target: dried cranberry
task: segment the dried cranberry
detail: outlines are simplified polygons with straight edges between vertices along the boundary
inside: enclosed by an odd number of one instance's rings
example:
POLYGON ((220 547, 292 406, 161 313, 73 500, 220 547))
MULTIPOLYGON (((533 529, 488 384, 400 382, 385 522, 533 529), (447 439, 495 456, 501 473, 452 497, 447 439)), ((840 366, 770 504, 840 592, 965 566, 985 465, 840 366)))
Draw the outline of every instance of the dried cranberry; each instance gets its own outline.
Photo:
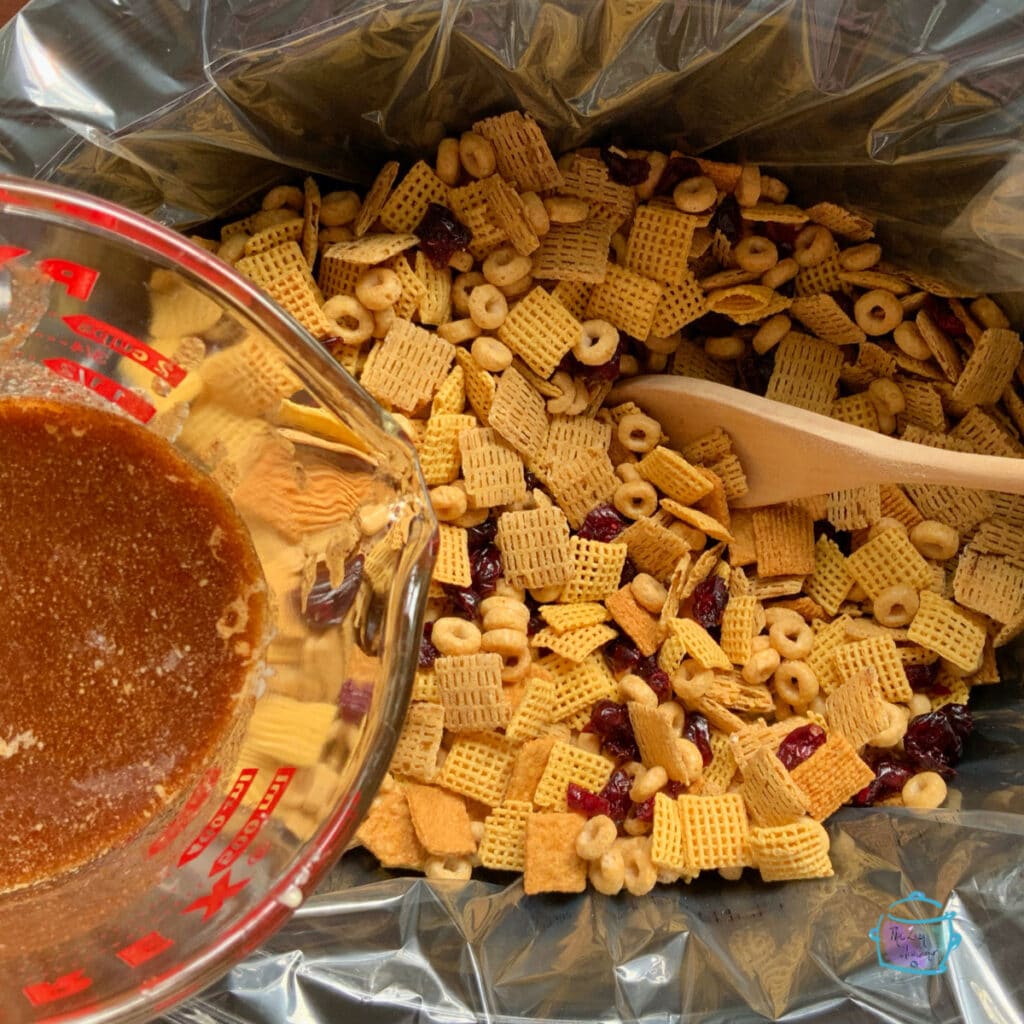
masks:
POLYGON ((548 625, 539 612, 533 611, 530 616, 527 628, 527 636, 533 637, 548 625))
POLYGON ((639 759, 639 752, 626 705, 617 703, 608 699, 602 699, 597 702, 592 710, 590 720, 585 730, 597 734, 601 740, 602 751, 624 759, 639 759))
POLYGON ((694 334, 710 337, 723 336, 733 333, 736 327, 735 322, 725 315, 715 312, 703 314, 693 325, 694 334))
POLYGON ((955 775, 953 767, 961 758, 965 740, 973 728, 973 720, 965 704, 948 704, 934 711, 914 718, 909 722, 903 742, 905 757, 917 771, 935 771, 947 779, 955 775))
POLYGON ((947 302, 929 293, 925 299, 923 308, 939 329, 951 337, 960 337, 966 335, 966 330, 961 320, 955 315, 947 302))
POLYGON ((692 614, 695 620, 705 629, 715 628, 721 625, 722 616, 729 599, 728 585, 722 577, 714 575, 701 581, 695 588, 693 592, 692 614))
POLYGON ((497 518, 490 517, 481 523, 466 529, 468 549, 473 551, 494 541, 497 531, 497 518))
POLYGON ((430 203, 422 219, 413 232, 419 240, 421 249, 435 267, 442 268, 447 267, 452 256, 457 252, 467 249, 472 238, 472 232, 455 217, 451 210, 439 203, 430 203))
POLYGON ((629 816, 632 819, 640 821, 653 821, 655 798, 652 796, 639 803, 634 804, 629 816))
POLYGON ((353 724, 358 724, 365 716, 371 706, 373 693, 373 684, 362 684, 347 678, 342 685, 338 700, 342 719, 353 724))
POLYGON ((795 244, 795 240, 801 229, 801 225, 776 222, 759 222, 756 227, 756 233, 771 240, 776 246, 779 251, 780 258, 786 258, 792 254, 795 244))
POLYGON ((642 184, 650 174, 650 165, 646 157, 631 158, 606 148, 602 148, 600 154, 602 159, 606 165, 610 179, 619 184, 630 186, 642 184))
POLYGON ((735 244, 741 238, 742 220, 739 205, 734 195, 728 194, 718 204, 712 216, 709 227, 712 234, 717 230, 721 231, 731 244, 735 244))
POLYGON ((826 732, 816 724, 812 723, 793 730, 785 737, 776 754, 789 771, 809 758, 826 741, 826 732))
POLYGON ((621 675, 627 672, 635 672, 642 659, 641 653, 630 639, 621 636, 606 645, 604 653, 615 675, 621 675))
POLYGON ((867 806, 900 792, 905 784, 914 773, 914 769, 906 764, 891 760, 887 760, 879 763, 876 767, 876 777, 870 784, 855 795, 852 802, 856 806, 867 806))
POLYGON ((362 579, 364 559, 363 554, 358 554, 345 563, 344 577, 337 587, 332 587, 329 572, 325 563, 318 563, 315 582, 307 597, 305 606, 302 612, 304 620, 311 629, 324 629, 342 622, 349 611, 356 596, 362 579))
POLYGON ((569 810, 581 812, 589 818, 601 814, 610 816, 610 808, 609 803, 605 798, 586 789, 571 781, 567 787, 567 803, 569 810))
POLYGON ((687 789, 686 784, 675 780, 669 780, 663 788, 662 792, 669 797, 675 799, 687 789))
POLYGON ((656 694, 660 703, 663 703, 671 698, 673 694, 670 678, 666 672, 660 668, 655 668, 646 675, 645 679, 647 683, 656 694))
POLYGON ((479 607, 481 600, 480 595, 471 588, 464 588, 453 585, 444 585, 444 592, 451 606, 451 610, 464 618, 475 619, 479 617, 479 607))
POLYGON ((830 295, 846 316, 852 319, 854 318, 854 302, 852 298, 844 292, 839 291, 829 293, 830 295))
POLYGON ((632 802, 629 795, 633 780, 622 768, 616 768, 612 773, 608 781, 599 794, 608 804, 608 816, 619 823, 625 820, 632 807, 632 802))
POLYGON ((620 588, 629 584, 639 573, 639 569, 635 562, 627 555, 624 560, 622 569, 620 574, 619 585, 620 588))
POLYGON ((770 380, 774 371, 775 361, 775 348, 765 353, 761 354, 750 351, 736 362, 737 384, 741 389, 764 397, 767 392, 770 380))
POLYGON ((904 671, 911 687, 915 692, 930 691, 935 687, 940 664, 936 661, 929 664, 916 664, 904 665, 904 671))
POLYGON ((588 512, 577 534, 582 539, 595 540, 603 542, 611 542, 625 528, 626 523, 612 505, 606 503, 597 506, 588 512))
POLYGON ((493 593, 502 574, 502 562, 501 553, 497 545, 489 544, 474 550, 470 555, 471 573, 473 588, 479 597, 483 598, 493 593))
POLYGON ((418 666, 423 669, 428 669, 433 667, 437 657, 441 654, 433 644, 431 638, 433 626, 433 622, 429 622, 424 625, 424 628, 420 643, 418 659, 418 666))
POLYGON ((708 766, 713 761, 713 751, 711 745, 710 725, 706 717, 698 712, 687 712, 683 734, 684 738, 694 743, 700 750, 704 767, 708 766))
POLYGON ((573 358, 566 361, 569 363, 568 370, 574 377, 581 378, 587 382, 598 383, 615 380, 619 377, 621 357, 625 350, 625 346, 620 337, 620 342, 612 356, 607 362, 597 365, 590 365, 584 364, 573 358))
POLYGON ((674 156, 669 159, 659 178, 655 191, 659 195, 666 195, 671 193, 680 181, 701 175, 702 171, 700 166, 694 158, 683 156, 674 156))

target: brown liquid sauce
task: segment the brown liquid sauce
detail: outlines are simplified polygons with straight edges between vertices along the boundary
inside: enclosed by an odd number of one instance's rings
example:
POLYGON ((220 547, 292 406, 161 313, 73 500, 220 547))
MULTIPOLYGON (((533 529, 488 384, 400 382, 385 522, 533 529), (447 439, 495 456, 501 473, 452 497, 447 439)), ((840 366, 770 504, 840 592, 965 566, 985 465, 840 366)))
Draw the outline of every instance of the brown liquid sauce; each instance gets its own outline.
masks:
POLYGON ((22 398, 0 401, 0 836, 0 891, 47 879, 85 863, 133 836, 207 765, 250 702, 246 699, 266 627, 265 585, 247 530, 221 490, 159 437, 119 415, 79 405, 22 398))

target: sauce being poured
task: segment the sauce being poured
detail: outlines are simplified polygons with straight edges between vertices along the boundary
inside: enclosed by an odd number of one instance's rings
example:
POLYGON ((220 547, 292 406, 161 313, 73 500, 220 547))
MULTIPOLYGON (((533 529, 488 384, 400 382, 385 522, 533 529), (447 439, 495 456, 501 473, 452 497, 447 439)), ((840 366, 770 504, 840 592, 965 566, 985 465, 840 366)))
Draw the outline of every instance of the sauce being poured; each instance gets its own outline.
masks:
POLYGON ((118 414, 48 399, 0 399, 0 836, 0 891, 58 875, 86 863, 135 834, 208 764, 247 707, 249 683, 260 654, 267 617, 265 584, 248 532, 224 493, 161 438, 118 414))

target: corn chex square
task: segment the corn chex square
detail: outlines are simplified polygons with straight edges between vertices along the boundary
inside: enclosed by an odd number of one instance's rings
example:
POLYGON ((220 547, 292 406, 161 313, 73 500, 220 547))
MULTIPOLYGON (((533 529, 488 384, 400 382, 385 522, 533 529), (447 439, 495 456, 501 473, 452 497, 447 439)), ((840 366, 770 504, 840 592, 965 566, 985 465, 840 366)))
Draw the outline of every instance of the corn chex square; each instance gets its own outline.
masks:
POLYGON ((488 424, 490 410, 496 389, 496 381, 493 375, 481 369, 467 349, 455 348, 456 364, 463 370, 466 399, 483 426, 488 424))
POLYGON ((922 589, 930 583, 931 573, 928 563, 914 546, 905 531, 895 527, 882 532, 852 553, 846 560, 848 570, 872 600, 889 587, 899 583, 907 583, 916 589, 922 589))
POLYGON ((738 770, 737 764, 728 735, 716 729, 712 729, 710 737, 712 760, 705 768, 700 778, 691 788, 691 793, 703 795, 720 795, 728 791, 738 770))
POLYGON ((657 868, 669 871, 682 871, 688 866, 687 851, 683 836, 682 823, 675 800, 660 792, 655 794, 651 838, 651 854, 652 860, 657 868))
POLYGON ((661 284, 631 270, 609 263, 603 281, 594 285, 589 298, 586 313, 588 319, 604 319, 620 330, 640 339, 646 339, 650 333, 654 315, 662 294, 661 284))
POLYGON ((512 714, 505 732, 507 738, 514 742, 523 742, 540 736, 543 727, 551 722, 552 709, 555 703, 556 689, 554 682, 544 669, 534 669, 527 680, 523 695, 512 714))
POLYGON ((721 360, 716 360, 707 355, 702 345, 690 339, 684 339, 672 357, 671 370, 673 374, 709 380, 728 385, 733 385, 735 378, 735 371, 733 365, 721 360))
POLYGON ((546 604, 539 607, 539 613, 544 620, 555 632, 560 633, 608 621, 609 617, 609 609, 597 602, 580 602, 571 604, 546 604))
POLYGON ((803 323, 814 335, 835 346, 857 344, 867 341, 865 332, 853 321, 847 315, 831 295, 825 294, 818 294, 798 297, 794 299, 790 307, 791 314, 803 323))
POLYGON ((812 818, 820 822, 829 817, 858 792, 874 780, 874 772, 857 754, 854 749, 841 734, 832 731, 823 744, 806 760, 795 767, 790 773, 793 780, 807 796, 809 812, 812 818))
POLYGON ((815 630, 814 647, 805 660, 817 679, 821 693, 826 695, 842 682, 834 663, 833 655, 836 650, 847 641, 847 627, 852 620, 846 615, 841 615, 830 623, 815 630))
POLYGON ((437 772, 437 757, 443 736, 445 711, 439 704, 414 701, 410 703, 392 759, 390 769, 393 773, 426 782, 432 782, 437 772))
POLYGON ((628 547, 630 557, 641 571, 648 573, 661 581, 668 580, 677 564, 690 550, 685 540, 664 526, 647 516, 632 523, 619 534, 617 539, 628 547))
POLYGON ((639 604, 630 586, 626 585, 606 598, 605 606, 618 625, 633 641, 643 656, 648 657, 656 652, 664 636, 658 616, 654 615, 639 604))
POLYGON ((559 194, 582 199, 588 203, 592 217, 606 221, 614 231, 633 213, 635 205, 635 194, 632 188, 613 181, 603 160, 577 153, 573 155, 563 173, 563 182, 558 190, 559 194))
MULTIPOLYGON (((534 277, 545 280, 580 282, 592 284, 601 282, 605 278, 612 227, 608 221, 590 218, 576 224, 553 224, 541 241, 532 258, 532 272, 534 277)), ((581 316, 585 309, 578 310, 581 316)))
POLYGON ((935 652, 966 672, 974 672, 981 664, 985 643, 986 631, 976 615, 928 590, 920 592, 920 605, 907 633, 908 639, 935 652))
POLYGON ((521 191, 542 191, 562 185, 562 176, 540 128, 533 118, 518 111, 510 111, 474 123, 473 129, 491 142, 494 148, 498 171, 504 179, 514 182, 521 191))
POLYGON ((787 503, 754 510, 753 524, 759 576, 811 575, 815 568, 815 545, 812 519, 806 511, 794 503, 787 503))
POLYGON ((469 248, 474 257, 480 259, 506 239, 507 235, 502 225, 494 218, 491 201, 491 178, 480 180, 473 180, 463 186, 450 189, 448 197, 450 208, 457 218, 472 234, 469 248))
POLYGON ((828 493, 825 518, 838 530, 855 530, 867 527, 878 521, 881 511, 880 486, 872 484, 828 493))
POLYGON ((710 493, 714 484, 696 467, 692 465, 676 452, 663 446, 659 445, 646 454, 636 465, 637 470, 642 478, 653 484, 665 495, 685 506, 690 506, 710 493))
POLYGON ((606 784, 613 768, 612 763, 602 755, 591 753, 563 741, 557 741, 552 748, 534 796, 534 802, 539 808, 565 811, 567 807, 567 788, 570 783, 574 783, 591 792, 598 793, 606 784))
POLYGON ((814 571, 805 581, 803 589, 806 594, 818 603, 831 616, 835 616, 854 583, 854 578, 847 564, 847 560, 836 543, 826 536, 822 535, 815 544, 815 556, 814 571))
POLYGON ((726 672, 732 668, 732 663, 728 656, 719 645, 703 627, 693 619, 683 618, 673 618, 667 622, 669 634, 659 652, 659 666, 670 674, 677 669, 685 657, 691 657, 706 669, 720 669, 726 672))
POLYGON ((366 270, 365 266, 347 261, 339 257, 329 257, 325 256, 321 258, 317 281, 325 299, 337 295, 354 295, 356 282, 366 270))
POLYGON ((495 733, 482 733, 458 737, 453 741, 436 782, 443 787, 493 807, 502 803, 512 772, 515 750, 505 738, 495 733))
POLYGON ((799 332, 790 332, 780 342, 776 349, 775 363, 766 392, 767 398, 793 405, 824 415, 828 415, 837 396, 840 373, 843 363, 843 354, 836 346, 799 332))
POLYGON ((307 270, 295 270, 289 271, 262 285, 265 292, 292 316, 318 340, 323 340, 337 333, 337 325, 324 314, 318 301, 307 270))
MULTIPOLYGON (((970 444, 972 452, 1019 458, 1024 456, 1024 445, 1014 437, 992 416, 978 406, 971 407, 951 432, 951 436, 970 444)), ((932 428, 922 424, 927 429, 933 429, 941 432, 944 428, 944 423, 932 428)))
POLYGON ((418 447, 421 468, 427 485, 432 487, 452 482, 458 477, 461 460, 461 438, 464 433, 477 429, 475 416, 465 414, 445 413, 432 416, 429 420, 423 437, 418 447))
POLYGON ((697 218, 668 207, 648 205, 639 208, 634 215, 632 227, 628 236, 625 261, 628 268, 662 284, 680 286, 685 284, 690 275, 688 260, 694 232, 699 223, 697 218))
POLYGON ((987 328, 981 335, 953 388, 953 400, 968 405, 991 405, 997 402, 1012 379, 1024 351, 1019 335, 1011 330, 999 328, 987 328))
POLYGON ((503 659, 500 654, 479 652, 475 654, 441 656, 435 660, 435 672, 440 698, 445 714, 445 727, 452 732, 482 732, 505 727, 509 719, 509 706, 504 697, 502 686, 503 659))
POLYGON ((261 287, 265 287, 276 278, 293 271, 303 274, 317 296, 318 305, 322 300, 298 242, 290 241, 263 252, 242 257, 234 265, 236 269, 261 287))
POLYGON ((522 460, 517 451, 500 439, 493 427, 474 427, 470 429, 463 429, 458 435, 458 446, 461 457, 462 472, 466 485, 466 492, 476 507, 491 507, 513 503, 526 498, 527 490, 522 460))
POLYGON ((303 234, 303 221, 300 216, 257 231, 246 240, 244 249, 245 255, 253 255, 267 251, 287 242, 300 242, 303 234))
POLYGON ((581 321, 585 318, 585 311, 592 285, 589 283, 577 281, 559 280, 550 294, 575 317, 581 321))
POLYGON ((1002 555, 986 554, 968 547, 960 556, 953 582, 953 595, 959 604, 974 611, 980 612, 1000 623, 1010 622, 1024 610, 1024 567, 1015 565, 1002 555))
POLYGON ((584 891, 587 883, 587 864, 576 852, 576 840, 585 822, 579 814, 564 812, 540 812, 531 814, 526 818, 523 888, 527 895, 549 892, 567 893, 584 891))
POLYGON ((463 528, 441 523, 438 527, 439 543, 432 578, 437 583, 454 585, 460 587, 469 587, 472 582, 467 533, 463 528))
POLYGON ((372 359, 367 362, 360 383, 371 395, 388 405, 406 412, 412 412, 431 399, 449 372, 455 353, 453 346, 407 320, 396 318, 380 345, 374 349, 372 359))
POLYGON ((643 705, 635 701, 629 701, 627 705, 629 716, 643 764, 649 767, 659 766, 665 769, 669 779, 687 785, 694 781, 681 750, 679 732, 656 708, 643 705))
POLYGON ((482 867, 494 870, 522 872, 525 866, 525 842, 526 822, 532 810, 531 802, 508 800, 493 809, 484 821, 484 834, 478 851, 482 867))
POLYGON ((595 448, 585 448, 568 453, 562 458, 542 468, 537 466, 538 475, 543 475, 551 495, 565 514, 573 529, 579 529, 587 515, 596 506, 610 502, 621 481, 616 476, 607 451, 595 448))
POLYGON ((517 190, 506 182, 499 174, 493 174, 484 180, 486 198, 492 220, 502 230, 517 252, 523 255, 529 255, 535 251, 539 244, 539 239, 527 216, 524 204, 517 190))
POLYGON ((451 319, 452 309, 451 286, 451 273, 448 267, 435 267, 422 251, 417 251, 415 259, 415 271, 417 278, 423 283, 423 290, 417 307, 419 320, 423 324, 436 326, 446 323, 451 319))
POLYGON ((704 291, 692 271, 687 270, 685 274, 681 273, 679 284, 664 286, 651 322, 651 333, 658 336, 667 336, 703 316, 707 311, 704 291))
POLYGON ((835 400, 829 415, 834 419, 870 430, 879 431, 879 422, 876 408, 867 392, 860 392, 835 400))
POLYGON ((541 286, 535 286, 529 293, 513 306, 497 331, 498 338, 526 363, 532 370, 545 379, 550 377, 563 358, 582 338, 582 325, 574 316, 541 286))
POLYGON ((558 508, 545 507, 534 509, 503 512, 499 518, 495 542, 502 554, 503 570, 506 580, 513 586, 531 589, 566 583, 573 573, 574 565, 570 549, 569 528, 564 514, 558 508))
POLYGON ((379 219, 388 230, 394 232, 413 232, 422 220, 430 203, 448 204, 448 186, 439 178, 425 161, 421 160, 414 164, 400 182, 394 187, 380 211, 379 219))
POLYGON ((879 685, 877 671, 873 667, 863 669, 849 677, 826 697, 827 716, 831 728, 843 735, 852 747, 858 750, 888 727, 888 708, 879 685))
POLYGON ((752 653, 753 638, 764 628, 765 622, 764 608, 759 600, 752 595, 731 596, 724 609, 721 622, 720 646, 733 665, 743 665, 750 657, 752 653))
POLYGON ((548 423, 544 400, 515 367, 510 365, 499 377, 489 414, 489 424, 511 445, 529 459, 536 458, 544 449, 547 441, 548 423))
POLYGON ((802 817, 808 810, 808 798, 792 779, 789 772, 778 757, 767 747, 758 747, 744 764, 743 781, 739 789, 751 820, 755 825, 764 826, 784 825, 802 817))
POLYGON ((594 601, 603 601, 618 589, 622 570, 628 550, 626 544, 615 542, 609 543, 580 537, 574 534, 569 540, 569 557, 571 565, 571 573, 559 600, 563 603, 594 601))
POLYGON ((564 452, 579 448, 594 448, 600 450, 607 450, 612 436, 611 424, 587 417, 563 415, 559 414, 550 417, 546 457, 551 463, 564 456, 564 452))
POLYGON ((787 824, 750 828, 749 842, 752 858, 765 882, 828 877, 834 874, 829 855, 829 833, 813 818, 803 818, 787 824))
POLYGON ((742 797, 736 793, 728 793, 716 796, 682 794, 676 802, 682 828, 684 851, 684 871, 695 874, 702 870, 747 866, 751 863, 749 845, 749 825, 742 797))
POLYGON ((593 624, 568 631, 559 632, 549 627, 538 631, 531 639, 531 646, 550 649, 560 656, 577 663, 581 662, 595 651, 617 635, 617 631, 612 627, 602 624, 593 624))
POLYGON ((881 694, 887 701, 900 702, 910 700, 912 691, 894 640, 889 636, 873 636, 866 639, 837 646, 831 654, 837 677, 837 687, 855 679, 864 669, 874 669, 881 694))
POLYGON ((551 714, 553 722, 563 721, 580 711, 589 711, 597 700, 606 698, 613 699, 617 693, 617 685, 602 655, 593 655, 578 664, 553 654, 541 659, 541 666, 551 673, 555 684, 556 694, 551 714))
POLYGON ((516 747, 512 771, 506 791, 505 800, 527 801, 532 805, 534 794, 552 748, 559 737, 549 732, 543 732, 536 739, 528 740, 516 747))

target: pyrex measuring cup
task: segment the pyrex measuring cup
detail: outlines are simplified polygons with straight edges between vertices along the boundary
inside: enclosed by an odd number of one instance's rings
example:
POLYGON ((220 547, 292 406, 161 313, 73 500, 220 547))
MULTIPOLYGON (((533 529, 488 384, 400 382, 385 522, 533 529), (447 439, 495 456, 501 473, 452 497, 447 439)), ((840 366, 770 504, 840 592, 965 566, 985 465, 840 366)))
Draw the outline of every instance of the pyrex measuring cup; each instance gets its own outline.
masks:
POLYGON ((50 394, 102 403, 156 430, 224 486, 249 528, 272 595, 274 622, 254 712, 171 805, 128 843, 63 878, 0 895, 0 1020, 145 1020, 208 983, 281 923, 348 843, 390 760, 414 671, 434 524, 414 456, 391 421, 290 318, 216 258, 140 216, 78 194, 25 181, 0 178, 0 396, 50 394))

